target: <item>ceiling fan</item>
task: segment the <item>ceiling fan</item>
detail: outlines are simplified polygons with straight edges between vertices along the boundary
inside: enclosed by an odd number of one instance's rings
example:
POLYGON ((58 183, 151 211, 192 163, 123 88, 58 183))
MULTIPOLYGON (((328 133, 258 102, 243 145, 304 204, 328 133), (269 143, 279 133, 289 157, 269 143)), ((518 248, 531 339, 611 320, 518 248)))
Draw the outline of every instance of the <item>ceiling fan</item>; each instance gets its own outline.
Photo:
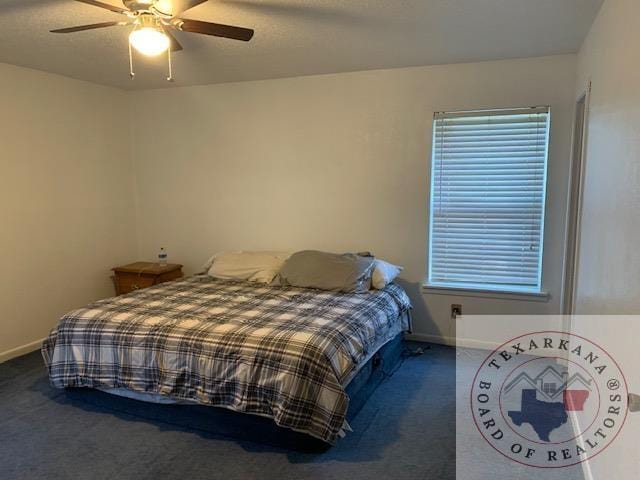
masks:
POLYGON ((79 2, 91 5, 124 15, 128 18, 122 21, 113 21, 52 30, 51 33, 71 33, 88 30, 110 27, 133 27, 129 37, 130 76, 134 79, 132 48, 147 56, 155 56, 168 52, 169 75, 166 80, 172 81, 171 52, 183 49, 171 30, 176 30, 238 40, 248 42, 255 32, 251 29, 196 20, 185 19, 178 16, 187 10, 206 2, 208 0, 122 0, 125 8, 94 0, 74 0, 79 2))

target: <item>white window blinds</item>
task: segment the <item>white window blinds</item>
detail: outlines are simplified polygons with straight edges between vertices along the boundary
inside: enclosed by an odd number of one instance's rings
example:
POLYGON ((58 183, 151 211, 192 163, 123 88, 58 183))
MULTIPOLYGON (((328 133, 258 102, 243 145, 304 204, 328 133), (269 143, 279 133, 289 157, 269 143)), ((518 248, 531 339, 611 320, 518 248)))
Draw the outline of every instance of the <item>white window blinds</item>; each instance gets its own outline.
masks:
POLYGON ((547 159, 550 113, 547 107, 507 110, 441 113, 435 115, 432 159, 429 272, 429 284, 434 286, 539 292, 541 287, 542 243, 543 239, 547 159))

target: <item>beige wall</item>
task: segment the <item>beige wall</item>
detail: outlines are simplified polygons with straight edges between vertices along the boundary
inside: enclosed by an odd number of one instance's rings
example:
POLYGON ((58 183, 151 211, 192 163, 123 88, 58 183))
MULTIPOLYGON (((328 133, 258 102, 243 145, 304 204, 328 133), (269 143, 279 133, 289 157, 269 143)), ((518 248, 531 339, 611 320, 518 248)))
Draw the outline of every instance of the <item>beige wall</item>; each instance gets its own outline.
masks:
POLYGON ((575 55, 541 58, 390 70, 160 90, 132 93, 133 153, 137 183, 139 254, 151 260, 162 245, 167 248, 171 260, 184 263, 191 273, 213 252, 226 249, 294 249, 312 248, 336 251, 368 251, 406 267, 403 275, 416 307, 415 329, 424 339, 448 340, 456 334, 449 316, 450 303, 462 303, 465 314, 507 313, 512 314, 559 313, 564 224, 575 76, 575 55), (543 285, 552 295, 548 302, 422 294, 420 288, 426 269, 431 124, 434 111, 527 106, 552 105, 552 122, 543 285))
MULTIPOLYGON (((631 392, 637 393, 640 389, 640 357, 638 353, 640 325, 636 316, 640 311, 640 134, 640 67, 637 60, 640 32, 638 25, 640 3, 636 0, 606 0, 587 37, 579 54, 577 94, 583 91, 591 79, 592 87, 589 110, 583 203, 577 272, 576 309, 579 314, 633 314, 633 317, 613 316, 575 319, 573 327, 576 332, 607 346, 622 368, 631 392)), ((586 466, 587 479, 614 478, 639 478, 638 447, 640 440, 640 417, 633 413, 611 448, 586 466)))
POLYGON ((638 27, 640 4, 637 0, 607 0, 582 47, 579 57, 578 91, 583 91, 590 77, 593 83, 589 111, 582 223, 577 274, 577 313, 604 313, 637 314, 640 309, 640 158, 640 66, 635 55, 629 55, 640 47, 640 31, 638 27))
POLYGON ((139 258, 154 259, 159 246, 167 247, 171 260, 185 264, 187 272, 193 272, 212 252, 230 248, 281 249, 371 250, 381 257, 405 266, 404 280, 416 307, 415 332, 425 339, 449 342, 455 335, 455 326, 449 318, 449 304, 462 303, 466 314, 508 313, 513 314, 558 313, 561 275, 563 226, 576 56, 567 56, 403 69, 128 93, 35 71, 0 64, 0 87, 9 94, 3 103, 2 209, 4 226, 0 234, 0 249, 7 262, 2 282, 0 360, 21 351, 22 346, 36 345, 65 311, 113 293, 108 271, 113 265, 139 258), (428 186, 432 115, 433 111, 537 105, 550 104, 553 111, 543 285, 552 295, 548 302, 431 294, 420 291, 426 268, 428 186))
POLYGON ((0 261, 2 265, 0 279, 0 361, 29 349, 33 349, 66 311, 114 293, 108 271, 114 264, 135 258, 135 226, 126 95, 119 91, 36 71, 0 64, 0 89, 3 93, 0 120, 1 147, 0 164, 2 187, 0 191, 0 261))

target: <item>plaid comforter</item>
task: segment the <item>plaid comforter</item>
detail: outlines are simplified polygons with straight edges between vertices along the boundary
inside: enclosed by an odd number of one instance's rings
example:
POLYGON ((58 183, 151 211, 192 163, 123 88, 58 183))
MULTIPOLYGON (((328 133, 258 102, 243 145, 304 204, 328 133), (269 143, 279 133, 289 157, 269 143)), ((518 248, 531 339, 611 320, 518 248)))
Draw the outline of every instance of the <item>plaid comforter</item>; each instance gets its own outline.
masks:
POLYGON ((407 328, 405 312, 411 307, 406 293, 396 284, 364 294, 348 294, 286 287, 274 287, 217 280, 203 274, 141 290, 128 295, 102 300, 64 316, 42 345, 42 353, 54 387, 124 388, 136 392, 153 393, 272 418, 277 424, 334 443, 345 427, 348 398, 343 388, 363 362, 382 344, 407 328))

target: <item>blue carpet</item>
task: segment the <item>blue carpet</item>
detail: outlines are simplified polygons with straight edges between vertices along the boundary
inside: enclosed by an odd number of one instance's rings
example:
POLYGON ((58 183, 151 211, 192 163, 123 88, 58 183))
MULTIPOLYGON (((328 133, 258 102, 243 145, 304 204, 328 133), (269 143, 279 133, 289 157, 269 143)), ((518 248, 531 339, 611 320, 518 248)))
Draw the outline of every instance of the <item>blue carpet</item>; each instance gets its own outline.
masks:
MULTIPOLYGON (((422 356, 408 357, 397 370, 379 386, 351 423, 353 430, 334 447, 323 453, 305 453, 266 444, 233 439, 194 428, 188 428, 165 422, 144 419, 98 405, 79 402, 66 392, 50 387, 39 351, 0 365, 0 479, 142 479, 173 478, 196 479, 346 479, 350 480, 395 479, 455 479, 455 400, 456 358, 454 349, 433 345, 422 356)), ((411 349, 419 345, 414 343, 406 345, 411 349)))

